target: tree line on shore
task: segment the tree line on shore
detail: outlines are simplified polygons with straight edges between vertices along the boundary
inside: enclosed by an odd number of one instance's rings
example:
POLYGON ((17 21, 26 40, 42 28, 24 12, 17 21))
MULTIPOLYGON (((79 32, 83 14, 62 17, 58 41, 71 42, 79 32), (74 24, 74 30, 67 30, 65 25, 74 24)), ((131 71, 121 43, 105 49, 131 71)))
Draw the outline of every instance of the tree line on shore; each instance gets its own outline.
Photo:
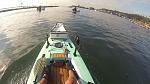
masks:
POLYGON ((150 29, 150 18, 148 18, 148 17, 136 14, 131 14, 122 12, 115 10, 105 9, 107 8, 96 9, 92 7, 86 7, 78 5, 79 6, 75 6, 77 7, 91 10, 95 10, 101 12, 110 14, 114 15, 127 19, 133 23, 134 23, 140 26, 144 27, 148 29, 150 29))

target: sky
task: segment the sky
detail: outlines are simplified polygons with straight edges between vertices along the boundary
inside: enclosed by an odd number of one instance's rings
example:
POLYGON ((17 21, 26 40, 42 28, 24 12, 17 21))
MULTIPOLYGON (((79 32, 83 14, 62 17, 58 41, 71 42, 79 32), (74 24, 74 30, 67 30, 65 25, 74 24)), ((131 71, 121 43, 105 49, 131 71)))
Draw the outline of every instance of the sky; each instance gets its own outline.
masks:
POLYGON ((78 1, 74 0, 0 0, 0 8, 5 8, 19 6, 26 6, 41 5, 54 5, 65 6, 69 6, 70 4, 74 4, 78 1))
POLYGON ((150 0, 0 0, 0 8, 14 7, 17 6, 26 5, 24 6, 29 5, 29 6, 34 5, 55 5, 64 6, 68 6, 74 4, 72 5, 77 5, 77 4, 89 7, 102 8, 107 8, 115 10, 117 10, 130 13, 134 13, 147 16, 150 16, 150 0))

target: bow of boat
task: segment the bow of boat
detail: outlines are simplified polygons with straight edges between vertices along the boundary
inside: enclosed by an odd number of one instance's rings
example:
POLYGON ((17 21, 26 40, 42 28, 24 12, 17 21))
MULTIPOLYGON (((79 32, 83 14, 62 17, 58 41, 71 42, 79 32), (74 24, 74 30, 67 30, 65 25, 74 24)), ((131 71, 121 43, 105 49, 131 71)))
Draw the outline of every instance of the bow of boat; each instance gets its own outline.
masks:
POLYGON ((85 84, 89 83, 94 84, 93 78, 92 77, 83 60, 72 41, 70 39, 68 35, 68 33, 64 27, 63 23, 57 23, 51 30, 49 35, 47 35, 47 40, 44 45, 39 54, 34 64, 30 74, 29 78, 27 82, 27 84, 37 84, 42 77, 44 73, 46 67, 47 69, 48 67, 48 83, 46 84, 65 84, 65 81, 68 80, 69 74, 69 70, 72 70, 74 75, 74 84, 85 84))

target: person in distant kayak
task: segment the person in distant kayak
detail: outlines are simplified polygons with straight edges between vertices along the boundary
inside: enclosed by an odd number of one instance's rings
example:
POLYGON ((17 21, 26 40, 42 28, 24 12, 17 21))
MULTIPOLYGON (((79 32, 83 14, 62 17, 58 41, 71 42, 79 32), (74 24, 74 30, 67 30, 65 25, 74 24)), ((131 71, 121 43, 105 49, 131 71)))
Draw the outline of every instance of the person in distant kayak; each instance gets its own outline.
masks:
POLYGON ((77 12, 77 7, 76 6, 72 9, 74 11, 72 12, 77 12))
MULTIPOLYGON (((74 84, 74 74, 72 70, 69 70, 69 76, 67 80, 66 79, 65 84, 74 84)), ((38 83, 39 84, 48 84, 48 75, 46 74, 44 74, 42 78, 38 83)))

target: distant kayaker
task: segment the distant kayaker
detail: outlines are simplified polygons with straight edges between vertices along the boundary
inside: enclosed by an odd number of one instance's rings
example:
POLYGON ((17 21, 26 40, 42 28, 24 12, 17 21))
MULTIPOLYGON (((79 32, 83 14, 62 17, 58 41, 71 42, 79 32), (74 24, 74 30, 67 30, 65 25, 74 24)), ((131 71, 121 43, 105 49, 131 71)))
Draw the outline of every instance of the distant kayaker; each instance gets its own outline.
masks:
POLYGON ((77 7, 76 6, 72 9, 74 11, 72 12, 77 12, 77 7))

